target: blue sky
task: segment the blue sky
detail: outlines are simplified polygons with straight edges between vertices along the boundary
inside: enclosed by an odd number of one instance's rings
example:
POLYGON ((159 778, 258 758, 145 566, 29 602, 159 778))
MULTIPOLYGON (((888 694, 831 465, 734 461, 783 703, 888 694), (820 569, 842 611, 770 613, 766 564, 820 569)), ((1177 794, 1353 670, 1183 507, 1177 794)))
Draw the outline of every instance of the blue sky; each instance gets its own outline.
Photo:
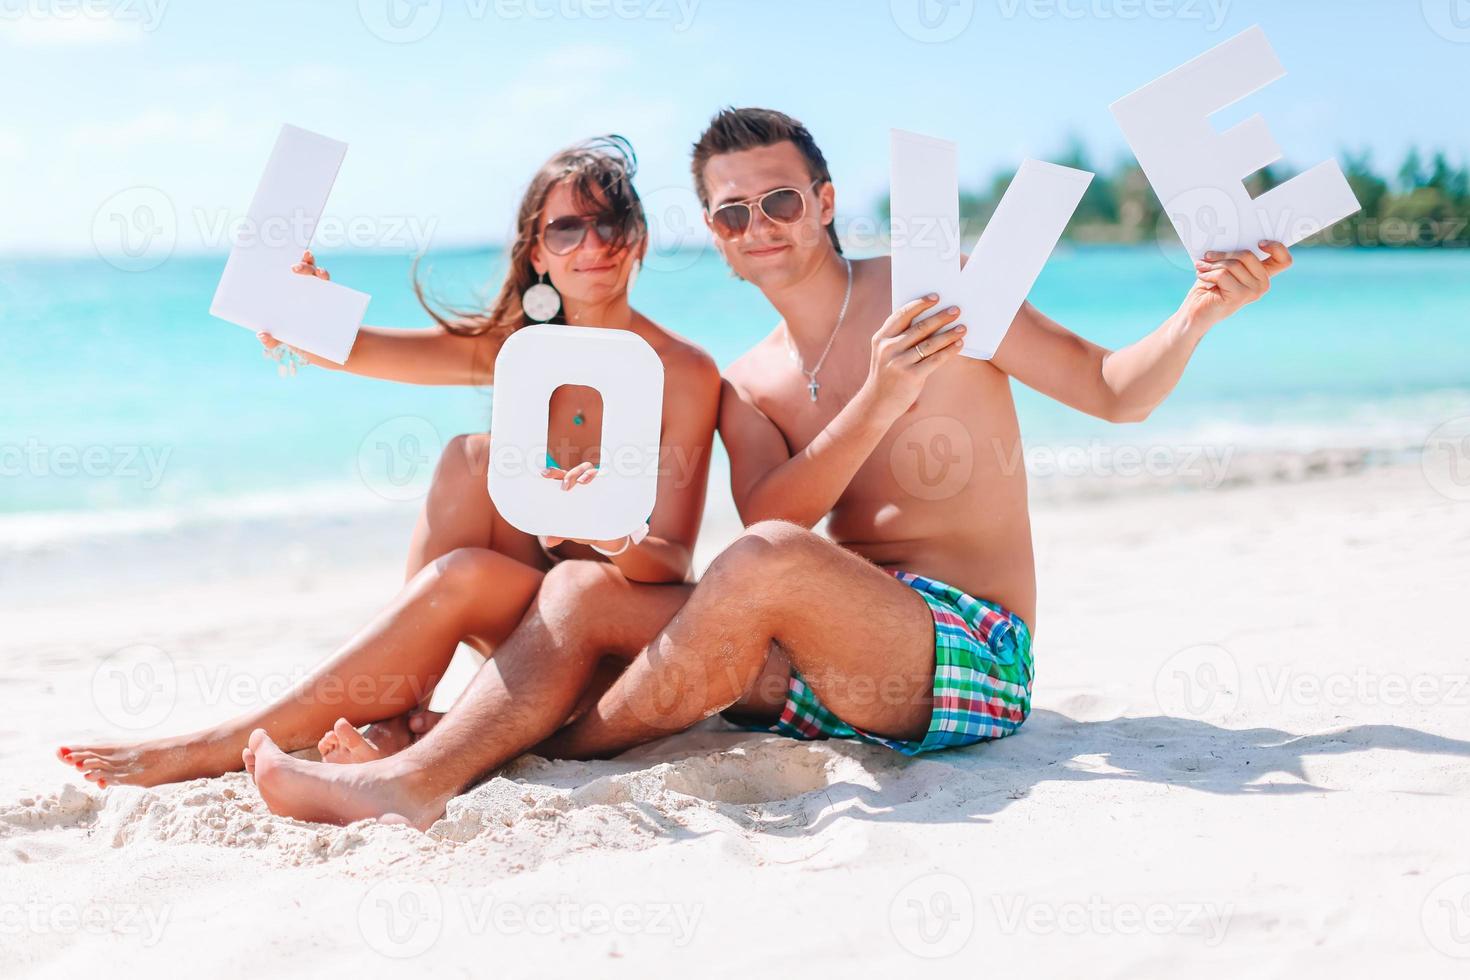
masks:
POLYGON ((0 76, 7 98, 0 122, 0 251, 91 251, 99 208, 130 187, 158 188, 179 215, 179 248, 210 246, 213 214, 243 212, 280 123, 291 122, 347 141, 352 146, 328 210, 343 217, 412 220, 435 246, 503 238, 520 189, 536 165, 561 144, 613 130, 631 137, 643 161, 639 187, 657 203, 688 196, 687 148, 713 110, 726 103, 780 107, 808 123, 833 164, 841 211, 868 215, 887 184, 887 128, 897 126, 960 140, 962 173, 978 181, 1026 156, 1053 157, 1075 132, 1107 163, 1127 151, 1107 103, 1254 23, 1263 25, 1290 75, 1221 117, 1225 123, 1262 111, 1293 164, 1306 165, 1362 145, 1374 148, 1381 168, 1395 168, 1409 144, 1446 148, 1458 160, 1470 149, 1470 0, 342 0, 222 3, 187 0, 0 0, 0 76))

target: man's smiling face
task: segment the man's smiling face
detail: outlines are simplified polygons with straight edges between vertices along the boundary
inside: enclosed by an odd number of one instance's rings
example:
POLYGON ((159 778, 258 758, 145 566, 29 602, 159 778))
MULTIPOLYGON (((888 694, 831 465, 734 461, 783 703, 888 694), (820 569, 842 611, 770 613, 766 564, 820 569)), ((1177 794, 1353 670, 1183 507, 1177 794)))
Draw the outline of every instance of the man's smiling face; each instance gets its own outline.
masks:
POLYGON ((709 207, 707 218, 725 203, 752 200, 779 188, 797 188, 806 203, 803 215, 791 225, 770 220, 756 205, 752 210, 749 226, 741 233, 727 239, 716 231, 715 242, 735 274, 765 290, 783 288, 798 282, 821 262, 831 245, 826 225, 833 221, 834 193, 831 183, 813 184, 813 176, 804 157, 792 142, 782 141, 771 145, 714 155, 708 161, 703 174, 709 207))

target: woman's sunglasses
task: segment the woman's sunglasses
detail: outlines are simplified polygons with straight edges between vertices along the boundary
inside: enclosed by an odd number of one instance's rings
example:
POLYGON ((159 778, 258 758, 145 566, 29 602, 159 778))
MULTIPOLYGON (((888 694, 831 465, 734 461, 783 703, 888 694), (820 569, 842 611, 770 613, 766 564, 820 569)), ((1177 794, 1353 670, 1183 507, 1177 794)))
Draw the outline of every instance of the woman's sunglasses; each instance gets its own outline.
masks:
MULTIPOLYGON (((711 213, 710 222, 713 229, 721 238, 728 240, 741 236, 749 230, 757 206, 766 218, 777 224, 790 225, 799 222, 805 215, 806 201, 803 191, 795 187, 783 187, 768 191, 754 198, 723 204, 711 213)), ((814 181, 808 188, 815 186, 822 181, 814 181)))
POLYGON ((619 248, 637 239, 639 230, 630 215, 606 213, 597 215, 574 215, 559 217, 548 223, 542 235, 543 244, 552 254, 565 255, 577 250, 585 239, 589 228, 594 228, 600 242, 611 248, 619 248))

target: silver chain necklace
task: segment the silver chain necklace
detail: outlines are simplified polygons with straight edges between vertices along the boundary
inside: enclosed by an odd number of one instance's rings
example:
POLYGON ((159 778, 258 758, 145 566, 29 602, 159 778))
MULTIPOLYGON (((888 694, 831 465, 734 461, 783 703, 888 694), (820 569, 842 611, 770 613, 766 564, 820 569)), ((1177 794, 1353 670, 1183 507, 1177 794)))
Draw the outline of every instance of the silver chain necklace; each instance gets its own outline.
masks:
POLYGON ((844 258, 847 275, 847 283, 844 297, 836 324, 822 353, 812 371, 807 371, 791 336, 789 325, 786 330, 786 341, 789 355, 797 364, 799 369, 808 379, 808 386, 811 402, 816 403, 821 386, 817 380, 817 376, 830 352, 836 337, 845 319, 851 295, 853 278, 851 260, 844 258))

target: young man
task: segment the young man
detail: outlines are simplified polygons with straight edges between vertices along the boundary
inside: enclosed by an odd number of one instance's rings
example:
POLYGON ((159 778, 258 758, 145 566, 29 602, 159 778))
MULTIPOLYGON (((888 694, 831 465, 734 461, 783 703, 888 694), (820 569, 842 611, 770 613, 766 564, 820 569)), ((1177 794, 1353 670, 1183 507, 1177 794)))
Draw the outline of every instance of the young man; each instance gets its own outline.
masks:
POLYGON ((1207 256, 1179 310, 1140 341, 1114 353, 1087 342, 1025 304, 991 362, 959 357, 964 311, 937 311, 928 299, 891 312, 889 260, 847 261, 832 230, 835 194, 825 160, 802 124, 770 109, 721 111, 695 146, 692 171, 718 246, 734 273, 758 286, 783 318, 775 330, 727 371, 719 428, 731 458, 732 492, 748 531, 715 560, 697 587, 630 585, 592 563, 565 563, 549 573, 533 609, 440 725, 401 754, 358 766, 329 766, 292 760, 257 731, 245 759, 271 809, 303 818, 342 821, 392 813, 425 827, 466 784, 528 749, 563 756, 608 755, 689 726, 714 713, 798 737, 859 737, 913 753, 1000 737, 1016 730, 1029 712, 1036 588, 1020 437, 1008 382, 1013 378, 1090 415, 1118 422, 1143 420, 1172 390, 1199 341, 1213 326, 1267 292, 1271 278, 1292 263, 1285 246, 1265 242, 1265 262, 1249 252, 1207 256), (563 727, 608 654, 632 661, 594 705, 563 727), (569 614, 572 596, 585 603, 590 589, 604 594, 596 620, 569 614), (830 540, 809 530, 826 517, 830 540))

